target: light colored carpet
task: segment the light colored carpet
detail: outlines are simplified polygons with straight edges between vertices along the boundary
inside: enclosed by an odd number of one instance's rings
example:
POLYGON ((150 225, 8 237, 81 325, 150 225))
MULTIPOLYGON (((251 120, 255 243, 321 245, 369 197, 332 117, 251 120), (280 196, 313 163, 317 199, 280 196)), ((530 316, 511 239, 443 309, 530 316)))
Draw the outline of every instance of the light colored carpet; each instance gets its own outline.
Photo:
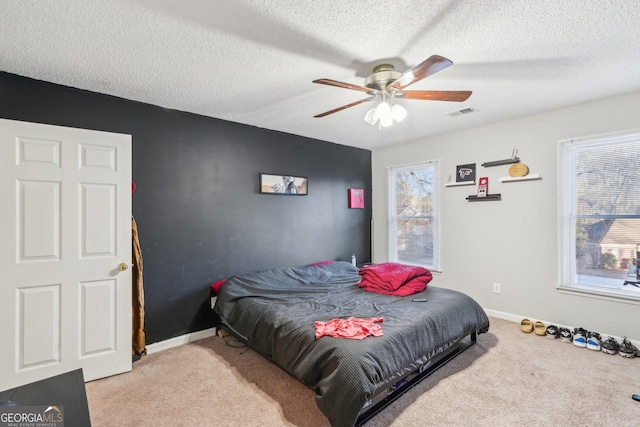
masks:
MULTIPOLYGON (((430 376, 367 423, 366 427, 402 426, 640 426, 640 403, 631 399, 632 393, 640 393, 640 358, 629 359, 593 351, 520 331, 518 323, 492 318, 490 332, 478 336, 478 343, 430 376)), ((318 427, 329 426, 328 421, 316 407, 313 392, 251 350, 227 346, 224 338, 213 337, 146 356, 134 364, 132 372, 87 383, 86 387, 93 426, 285 426, 318 427)))

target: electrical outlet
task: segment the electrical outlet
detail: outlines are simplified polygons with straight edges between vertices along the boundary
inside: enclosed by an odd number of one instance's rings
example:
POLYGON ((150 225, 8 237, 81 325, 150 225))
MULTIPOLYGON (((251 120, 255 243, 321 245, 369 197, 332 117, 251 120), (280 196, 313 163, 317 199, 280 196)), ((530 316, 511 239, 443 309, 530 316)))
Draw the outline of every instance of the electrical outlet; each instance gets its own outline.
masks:
POLYGON ((498 294, 502 293, 501 292, 501 284, 499 283, 493 283, 493 293, 498 294))

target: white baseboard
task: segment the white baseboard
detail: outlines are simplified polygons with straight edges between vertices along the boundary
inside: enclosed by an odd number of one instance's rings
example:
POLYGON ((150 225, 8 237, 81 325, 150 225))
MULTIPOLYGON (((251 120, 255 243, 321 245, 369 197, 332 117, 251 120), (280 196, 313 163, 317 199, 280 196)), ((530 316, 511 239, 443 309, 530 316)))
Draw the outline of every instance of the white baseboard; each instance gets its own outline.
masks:
POLYGON ((217 332, 217 328, 213 327, 208 329, 187 334, 177 337, 151 344, 146 346, 147 350, 147 354, 152 354, 164 350, 213 336, 215 336, 217 332))
POLYGON ((484 309, 484 310, 488 316, 510 321, 516 322, 520 323, 521 321, 524 317, 518 316, 514 314, 497 311, 496 310, 484 309))

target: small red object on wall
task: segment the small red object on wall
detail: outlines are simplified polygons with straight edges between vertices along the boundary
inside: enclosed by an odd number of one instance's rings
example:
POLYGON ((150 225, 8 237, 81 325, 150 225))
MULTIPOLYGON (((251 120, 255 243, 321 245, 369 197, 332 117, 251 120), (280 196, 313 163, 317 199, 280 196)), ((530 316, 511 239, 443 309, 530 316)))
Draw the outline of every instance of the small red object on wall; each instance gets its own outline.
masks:
POLYGON ((489 181, 488 177, 482 177, 480 178, 479 179, 478 190, 477 197, 486 197, 488 194, 488 181, 489 181))
POLYGON ((349 189, 349 208, 364 208, 364 190, 362 189, 349 189))

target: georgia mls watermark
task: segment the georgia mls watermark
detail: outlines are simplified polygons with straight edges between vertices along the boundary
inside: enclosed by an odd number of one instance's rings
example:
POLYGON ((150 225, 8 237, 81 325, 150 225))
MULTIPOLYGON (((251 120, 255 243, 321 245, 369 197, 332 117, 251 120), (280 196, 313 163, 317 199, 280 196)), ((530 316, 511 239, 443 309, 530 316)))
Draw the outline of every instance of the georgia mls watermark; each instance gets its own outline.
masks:
POLYGON ((18 406, 0 406, 0 427, 64 427, 64 406, 18 406))

